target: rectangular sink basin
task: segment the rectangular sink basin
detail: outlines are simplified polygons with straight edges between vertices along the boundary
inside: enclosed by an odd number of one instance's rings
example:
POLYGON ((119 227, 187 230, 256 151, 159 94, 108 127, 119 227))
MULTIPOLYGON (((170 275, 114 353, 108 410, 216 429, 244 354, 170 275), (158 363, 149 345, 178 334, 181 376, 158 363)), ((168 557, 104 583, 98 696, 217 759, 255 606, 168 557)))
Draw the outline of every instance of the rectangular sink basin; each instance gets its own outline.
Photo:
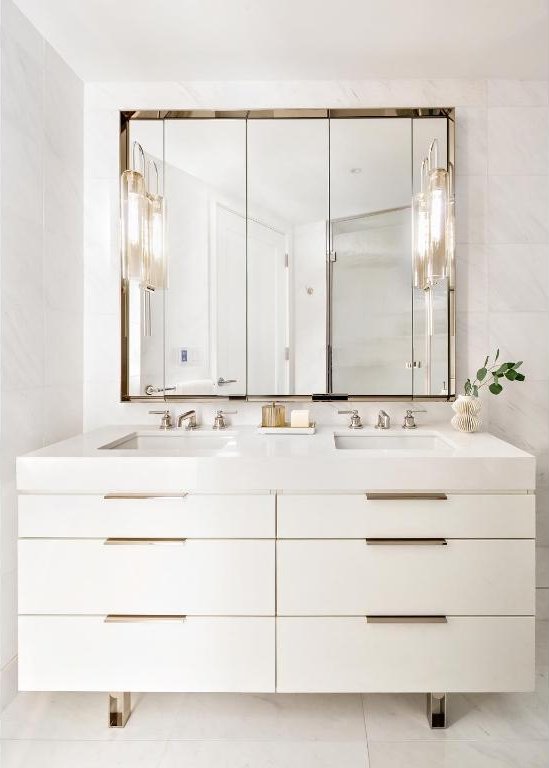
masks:
POLYGON ((162 432, 157 433, 145 432, 134 432, 101 447, 101 449, 116 450, 141 450, 147 453, 173 454, 187 456, 198 457, 213 456, 233 452, 236 448, 236 442, 234 436, 229 435, 171 432, 162 432))
POLYGON ((335 449, 352 450, 363 450, 392 451, 396 450, 429 451, 451 451, 451 445, 437 435, 427 434, 417 434, 386 435, 381 434, 371 435, 357 434, 350 435, 334 434, 335 449))

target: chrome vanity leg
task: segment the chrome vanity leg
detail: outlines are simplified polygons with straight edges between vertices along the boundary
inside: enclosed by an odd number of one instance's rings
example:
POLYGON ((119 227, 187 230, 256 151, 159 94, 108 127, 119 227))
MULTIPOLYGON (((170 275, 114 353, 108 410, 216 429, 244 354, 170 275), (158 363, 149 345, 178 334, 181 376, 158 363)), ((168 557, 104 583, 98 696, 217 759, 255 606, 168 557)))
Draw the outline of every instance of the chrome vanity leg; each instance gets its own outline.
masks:
POLYGON ((426 697, 427 709, 427 717, 431 728, 446 728, 447 724, 447 693, 427 693, 426 697))
POLYGON ((109 727, 114 728, 124 728, 131 713, 131 696, 129 692, 108 693, 109 705, 109 727))

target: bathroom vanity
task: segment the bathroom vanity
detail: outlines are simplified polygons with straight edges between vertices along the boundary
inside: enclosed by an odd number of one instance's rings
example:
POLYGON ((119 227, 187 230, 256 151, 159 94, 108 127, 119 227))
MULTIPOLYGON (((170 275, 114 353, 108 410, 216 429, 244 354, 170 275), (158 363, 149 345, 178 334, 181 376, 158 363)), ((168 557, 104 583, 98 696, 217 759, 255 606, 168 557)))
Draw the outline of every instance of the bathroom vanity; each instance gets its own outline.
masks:
MULTIPOLYGON (((526 691, 534 688, 535 458, 489 435, 420 428, 408 434, 399 428, 386 431, 320 428, 315 436, 266 436, 247 426, 218 433, 206 428, 190 431, 117 426, 105 428, 45 448, 18 459, 19 519, 19 685, 21 690, 263 692, 427 692, 432 725, 445 724, 446 691, 526 691)), ((111 725, 123 725, 129 713, 129 695, 111 695, 111 725)))

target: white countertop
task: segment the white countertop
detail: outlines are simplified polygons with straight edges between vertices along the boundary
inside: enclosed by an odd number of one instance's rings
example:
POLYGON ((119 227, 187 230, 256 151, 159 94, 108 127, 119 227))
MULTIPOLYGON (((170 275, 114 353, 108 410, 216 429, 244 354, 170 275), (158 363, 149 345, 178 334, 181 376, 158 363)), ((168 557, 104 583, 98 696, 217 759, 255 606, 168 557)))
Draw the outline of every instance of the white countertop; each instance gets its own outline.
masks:
MULTIPOLYGON (((160 430, 146 426, 116 425, 82 434, 25 455, 17 460, 18 489, 23 492, 59 492, 154 491, 158 492, 193 491, 253 491, 265 490, 312 491, 363 490, 520 491, 533 490, 535 486, 535 460, 533 456, 485 432, 470 434, 457 432, 445 425, 433 428, 418 427, 414 435, 437 435, 449 445, 442 451, 404 450, 337 450, 333 435, 354 435, 353 431, 330 426, 320 427, 314 435, 261 435, 252 427, 232 427, 225 432, 216 433, 204 426, 195 435, 230 436, 230 445, 218 455, 208 456, 178 455, 178 450, 106 449, 101 447, 134 432, 141 434, 158 434, 160 430)), ((383 433, 366 426, 360 435, 402 436, 404 430, 395 427, 383 433)), ((175 430, 184 436, 186 430, 175 430)))

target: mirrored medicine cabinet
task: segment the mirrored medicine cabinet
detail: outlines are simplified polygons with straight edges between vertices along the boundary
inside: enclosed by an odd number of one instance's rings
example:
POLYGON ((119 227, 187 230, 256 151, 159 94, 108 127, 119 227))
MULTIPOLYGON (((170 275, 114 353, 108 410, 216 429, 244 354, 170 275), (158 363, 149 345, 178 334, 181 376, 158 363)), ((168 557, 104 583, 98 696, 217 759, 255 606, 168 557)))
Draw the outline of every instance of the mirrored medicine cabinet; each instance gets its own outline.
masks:
MULTIPOLYGON (((413 202, 421 198, 426 158, 436 144, 435 168, 445 169, 452 184, 454 165, 454 109, 315 110, 228 112, 121 112, 121 170, 140 170, 151 202, 157 197, 163 203, 162 276, 149 279, 123 265, 121 290, 122 400, 190 400, 222 398, 332 400, 451 399, 455 391, 454 261, 435 281, 417 281, 414 251, 417 229, 413 202)), ((133 216, 123 203, 122 216, 133 216)))

